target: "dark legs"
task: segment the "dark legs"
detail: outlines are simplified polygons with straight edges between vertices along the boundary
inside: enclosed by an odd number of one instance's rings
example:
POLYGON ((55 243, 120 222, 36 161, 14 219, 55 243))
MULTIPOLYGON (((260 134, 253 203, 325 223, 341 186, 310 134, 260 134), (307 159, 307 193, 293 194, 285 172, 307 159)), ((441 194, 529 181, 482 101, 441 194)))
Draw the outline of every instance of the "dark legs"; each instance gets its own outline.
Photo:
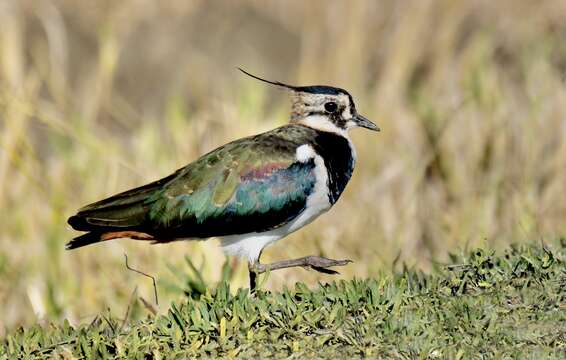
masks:
POLYGON ((249 276, 250 284, 250 293, 254 293, 256 289, 257 283, 257 278, 259 274, 259 273, 256 268, 256 264, 259 264, 260 259, 263 251, 263 249, 262 249, 259 254, 257 259, 255 263, 249 262, 248 263, 249 276))
POLYGON ((316 271, 327 274, 339 274, 338 272, 328 268, 336 266, 343 266, 353 262, 350 260, 337 260, 316 256, 307 256, 302 258, 280 261, 269 264, 263 264, 259 263, 259 258, 257 263, 250 263, 248 264, 250 280, 250 290, 251 292, 255 291, 257 283, 256 284, 257 275, 266 272, 285 268, 298 267, 310 268, 316 271))
POLYGON ((250 263, 248 264, 249 272, 250 288, 250 292, 254 292, 256 288, 257 282, 257 278, 258 274, 253 267, 252 263, 250 263))

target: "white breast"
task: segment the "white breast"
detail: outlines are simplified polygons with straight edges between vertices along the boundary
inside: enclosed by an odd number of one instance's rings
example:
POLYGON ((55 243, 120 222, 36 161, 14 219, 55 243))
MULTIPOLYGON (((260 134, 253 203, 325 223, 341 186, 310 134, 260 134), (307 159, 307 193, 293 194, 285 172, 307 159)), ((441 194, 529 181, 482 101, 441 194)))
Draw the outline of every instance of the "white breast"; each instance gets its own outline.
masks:
POLYGON ((224 251, 229 255, 235 255, 246 259, 252 263, 257 262, 263 248, 310 223, 320 215, 328 210, 331 206, 328 196, 328 173, 323 160, 314 150, 311 145, 305 144, 297 148, 296 155, 297 160, 304 163, 313 159, 315 165, 314 169, 316 180, 313 191, 307 199, 305 210, 294 219, 288 223, 276 229, 265 232, 226 236, 221 239, 221 245, 224 251))
POLYGON ((304 211, 288 225, 290 225, 290 232, 295 231, 311 222, 317 217, 328 210, 331 206, 328 196, 328 173, 322 157, 316 154, 313 148, 310 145, 306 144, 297 148, 297 160, 301 162, 306 162, 314 159, 315 166, 314 170, 316 179, 315 185, 313 191, 307 199, 306 207, 304 211))

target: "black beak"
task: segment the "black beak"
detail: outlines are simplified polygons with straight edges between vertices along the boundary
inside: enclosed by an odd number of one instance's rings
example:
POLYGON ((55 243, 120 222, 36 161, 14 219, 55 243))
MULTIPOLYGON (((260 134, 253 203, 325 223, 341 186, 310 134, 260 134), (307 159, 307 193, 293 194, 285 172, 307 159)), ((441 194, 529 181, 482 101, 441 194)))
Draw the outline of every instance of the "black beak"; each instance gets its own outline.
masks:
POLYGON ((380 128, 374 123, 360 114, 356 114, 354 118, 354 122, 360 127, 366 128, 370 130, 376 131, 380 131, 380 128))

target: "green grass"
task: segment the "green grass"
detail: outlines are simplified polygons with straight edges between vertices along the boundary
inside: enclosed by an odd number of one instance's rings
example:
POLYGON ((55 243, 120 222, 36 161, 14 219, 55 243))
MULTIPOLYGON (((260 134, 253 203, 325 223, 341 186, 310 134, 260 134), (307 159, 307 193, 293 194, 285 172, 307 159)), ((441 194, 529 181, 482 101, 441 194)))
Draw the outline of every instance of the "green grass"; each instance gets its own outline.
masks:
POLYGON ((1 343, 0 358, 28 357, 37 358, 48 356, 71 358, 147 358, 226 357, 261 358, 269 357, 386 358, 564 358, 566 354, 566 271, 565 263, 566 244, 563 238, 560 244, 550 248, 537 245, 511 247, 501 255, 479 249, 464 257, 452 256, 452 265, 440 265, 430 274, 408 269, 398 274, 382 273, 377 279, 342 281, 326 284, 310 289, 301 283, 281 292, 260 291, 251 297, 247 289, 238 289, 233 295, 225 282, 213 289, 195 293, 180 304, 173 303, 166 315, 148 316, 145 320, 133 323, 101 314, 92 323, 74 328, 67 323, 38 325, 9 333, 1 343))

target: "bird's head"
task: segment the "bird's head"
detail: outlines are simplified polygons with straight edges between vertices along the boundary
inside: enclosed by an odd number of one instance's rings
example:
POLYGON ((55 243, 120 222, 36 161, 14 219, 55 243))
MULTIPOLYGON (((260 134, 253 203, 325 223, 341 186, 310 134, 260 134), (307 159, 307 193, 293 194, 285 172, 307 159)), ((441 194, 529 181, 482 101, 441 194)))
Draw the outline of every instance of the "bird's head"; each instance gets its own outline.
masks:
POLYGON ((355 127, 361 127, 376 131, 380 130, 378 126, 357 112, 352 96, 344 89, 328 86, 316 85, 318 86, 294 86, 262 79, 241 69, 238 69, 247 75, 264 82, 291 90, 292 94, 292 101, 291 122, 306 125, 320 130, 344 133, 348 130, 355 127))

